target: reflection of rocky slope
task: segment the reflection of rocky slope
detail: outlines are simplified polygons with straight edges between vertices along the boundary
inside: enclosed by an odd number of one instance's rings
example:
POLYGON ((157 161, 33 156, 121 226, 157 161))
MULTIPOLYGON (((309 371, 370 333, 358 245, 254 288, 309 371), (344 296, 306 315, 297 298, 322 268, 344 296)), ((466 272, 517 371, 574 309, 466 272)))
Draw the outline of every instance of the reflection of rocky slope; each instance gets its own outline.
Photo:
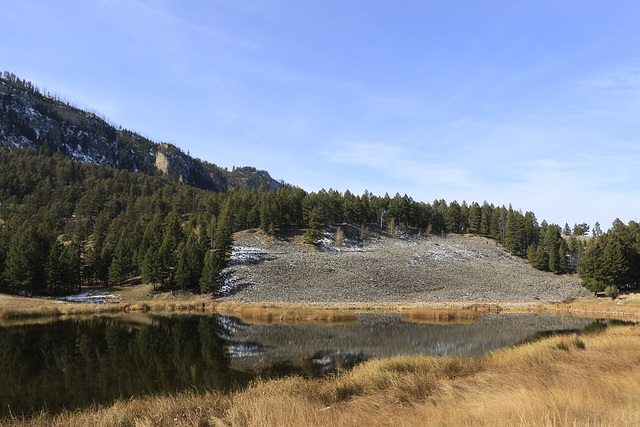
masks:
POLYGON ((365 302, 451 301, 562 301, 569 297, 586 294, 577 277, 561 276, 535 270, 522 260, 510 256, 488 239, 452 235, 444 237, 430 235, 393 238, 373 230, 356 248, 340 251, 318 251, 314 248, 297 243, 299 238, 277 239, 257 233, 239 233, 235 236, 238 255, 252 251, 255 259, 248 263, 237 263, 226 270, 235 289, 225 298, 238 301, 365 302))
POLYGON ((511 314, 485 315, 473 324, 421 324, 402 321, 399 314, 362 313, 354 325, 321 326, 317 325, 248 325, 236 323, 229 338, 236 350, 232 357, 232 367, 236 369, 259 369, 272 364, 311 356, 318 363, 333 361, 332 355, 368 359, 374 357, 387 357, 419 354, 436 355, 480 356, 489 351, 522 342, 537 332, 555 330, 582 329, 594 320, 555 316, 548 314, 511 314), (243 354, 242 349, 248 350, 243 354))

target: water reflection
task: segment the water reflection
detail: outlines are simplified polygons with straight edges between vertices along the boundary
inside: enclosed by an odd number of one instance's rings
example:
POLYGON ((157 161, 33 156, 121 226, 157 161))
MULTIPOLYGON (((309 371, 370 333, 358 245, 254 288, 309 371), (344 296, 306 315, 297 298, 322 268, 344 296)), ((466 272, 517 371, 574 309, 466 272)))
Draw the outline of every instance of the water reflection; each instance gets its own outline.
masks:
POLYGON ((475 322, 449 323, 417 323, 405 321, 397 313, 366 313, 360 315, 354 324, 328 327, 310 324, 293 326, 280 324, 266 325, 245 324, 234 318, 226 318, 231 361, 231 366, 237 369, 258 372, 266 370, 272 371, 274 366, 281 370, 296 371, 296 367, 303 372, 329 372, 337 367, 346 366, 371 358, 411 355, 460 356, 479 357, 493 350, 523 342, 540 331, 579 330, 593 323, 594 319, 588 319, 529 313, 492 314, 483 316, 475 322), (310 368, 310 361, 314 362, 310 368))
POLYGON ((199 317, 152 318, 149 324, 130 323, 125 319, 102 317, 58 321, 44 324, 5 327, 0 330, 0 399, 3 416, 10 411, 18 414, 44 408, 55 411, 61 408, 73 408, 86 406, 94 402, 101 403, 117 398, 178 391, 193 387, 225 390, 244 376, 228 368, 230 360, 226 349, 218 316, 199 317))
POLYGON ((538 333, 551 330, 582 329, 594 320, 531 314, 504 314, 484 316, 473 324, 428 324, 406 322, 398 314, 362 313, 352 325, 251 325, 232 317, 212 315, 163 317, 159 316, 137 316, 77 318, 44 323, 0 327, 0 415, 27 413, 45 408, 52 411, 82 407, 95 403, 107 403, 117 398, 174 392, 192 388, 224 390, 244 384, 255 375, 270 376, 292 373, 316 376, 372 358, 411 354, 480 356, 491 350, 521 342, 538 333))

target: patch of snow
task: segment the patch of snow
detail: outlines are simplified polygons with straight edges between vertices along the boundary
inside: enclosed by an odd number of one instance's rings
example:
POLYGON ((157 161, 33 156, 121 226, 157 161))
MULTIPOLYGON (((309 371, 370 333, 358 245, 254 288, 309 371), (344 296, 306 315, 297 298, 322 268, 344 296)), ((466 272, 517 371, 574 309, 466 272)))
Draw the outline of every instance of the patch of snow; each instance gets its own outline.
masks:
POLYGON ((222 285, 219 292, 221 296, 229 296, 236 287, 239 279, 234 275, 234 270, 228 270, 222 272, 222 285))
POLYGON ((415 241, 411 240, 411 237, 409 233, 404 232, 398 237, 401 239, 405 241, 409 246, 414 246, 418 244, 415 241))
POLYGON ((353 241, 344 237, 342 239, 339 246, 335 246, 337 227, 333 226, 327 226, 322 231, 322 238, 318 242, 318 246, 321 251, 334 253, 347 252, 363 252, 366 250, 356 242, 353 241))
POLYGON ((452 245, 443 244, 439 244, 436 246, 428 249, 425 255, 436 261, 445 261, 458 260, 463 259, 463 260, 475 258, 477 254, 465 249, 460 248, 452 245))
POLYGON ((264 257, 268 252, 263 249, 247 246, 239 244, 234 244, 232 248, 231 258, 228 265, 230 266, 244 264, 252 264, 260 262, 264 259, 264 257))
POLYGON ((269 252, 263 249, 239 244, 234 244, 232 248, 232 253, 226 270, 222 272, 222 284, 220 290, 220 296, 229 296, 234 291, 237 286, 238 279, 235 275, 235 271, 230 267, 238 265, 249 265, 258 263, 263 261, 265 256, 269 252))
POLYGON ((106 304, 119 303, 122 301, 118 295, 111 294, 106 291, 88 291, 78 294, 69 296, 59 297, 44 297, 41 299, 56 300, 62 302, 76 302, 96 304, 106 304))

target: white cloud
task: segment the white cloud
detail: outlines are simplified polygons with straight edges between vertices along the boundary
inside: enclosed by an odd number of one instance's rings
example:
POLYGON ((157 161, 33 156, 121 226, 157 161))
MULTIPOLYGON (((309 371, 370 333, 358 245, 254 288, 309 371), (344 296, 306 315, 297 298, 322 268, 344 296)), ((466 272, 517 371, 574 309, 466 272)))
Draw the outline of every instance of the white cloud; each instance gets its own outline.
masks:
POLYGON ((636 90, 640 89, 640 68, 636 67, 625 67, 621 69, 615 70, 598 76, 582 80, 578 83, 582 86, 603 89, 611 89, 636 90))
POLYGON ((352 166, 366 167, 383 174, 387 177, 411 183, 412 186, 426 185, 432 187, 436 185, 445 188, 469 188, 472 182, 469 171, 454 163, 425 158, 424 155, 397 145, 383 142, 343 142, 330 145, 324 153, 325 158, 331 163, 352 166))

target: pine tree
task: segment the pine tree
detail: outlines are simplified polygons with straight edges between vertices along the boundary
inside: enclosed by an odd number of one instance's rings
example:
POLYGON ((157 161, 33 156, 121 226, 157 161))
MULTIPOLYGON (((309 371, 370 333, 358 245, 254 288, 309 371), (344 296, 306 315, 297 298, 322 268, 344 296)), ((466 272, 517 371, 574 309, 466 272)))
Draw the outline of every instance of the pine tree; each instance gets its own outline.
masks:
POLYGON ((220 264, 214 251, 209 251, 205 254, 202 272, 199 282, 201 293, 211 293, 215 296, 219 296, 222 280, 220 275, 221 271, 220 264))
POLYGON ((594 223, 593 233, 593 237, 598 237, 602 235, 602 230, 601 230, 599 222, 596 221, 595 225, 594 223))
POLYGON ((574 224, 573 233, 576 236, 583 236, 588 234, 590 227, 586 223, 583 223, 579 224, 574 224))
POLYGON ((79 292, 81 289, 81 276, 82 266, 80 254, 80 246, 76 242, 72 242, 65 245, 60 257, 60 264, 62 268, 63 275, 62 292, 79 292))
POLYGON ((304 235, 306 243, 315 244, 321 235, 320 230, 327 225, 327 217, 324 205, 317 194, 310 193, 303 201, 303 219, 308 223, 308 228, 304 235))
POLYGON ((540 270, 544 270, 548 269, 548 262, 545 262, 544 250, 542 248, 532 244, 529 247, 527 251, 527 259, 530 264, 535 268, 540 270))
POLYGON ((558 273, 565 271, 567 266, 566 257, 567 246, 560 233, 560 226, 553 224, 547 227, 546 233, 542 244, 543 244, 545 250, 548 254, 548 270, 558 273))
POLYGON ((29 292, 36 291, 44 289, 46 281, 46 274, 45 270, 48 257, 48 251, 46 246, 39 236, 34 228, 27 222, 26 222, 16 230, 11 239, 7 255, 5 275, 9 284, 9 288, 15 291, 22 290, 29 292))
POLYGON ((224 268, 230 258, 233 244, 233 240, 231 228, 232 218, 228 203, 225 203, 220 213, 219 219, 218 219, 214 236, 216 256, 221 267, 224 268))
POLYGON ((183 290, 198 288, 203 266, 203 259, 204 255, 199 244, 197 243, 195 235, 191 232, 187 241, 180 244, 178 250, 178 258, 176 272, 176 284, 183 290))
POLYGON ((162 269, 160 264, 160 260, 159 251, 153 248, 154 247, 149 247, 146 252, 142 262, 141 267, 142 279, 144 283, 149 283, 153 284, 154 290, 156 290, 156 285, 161 282, 163 278, 162 273, 162 269))
POLYGON ((142 266, 144 262, 150 247, 155 254, 161 246, 163 239, 163 229, 164 216, 161 212, 157 212, 153 217, 151 221, 146 225, 140 246, 137 251, 138 263, 142 266))
POLYGON ((469 223, 470 219, 469 216, 470 212, 470 208, 464 200, 463 201, 460 207, 460 231, 461 233, 465 233, 469 232, 469 223))
POLYGON ((182 228, 178 220, 178 217, 175 211, 171 211, 167 216, 164 223, 164 231, 162 243, 158 251, 158 256, 160 268, 160 274, 161 280, 171 286, 173 286, 176 267, 177 267, 177 251, 179 244, 183 241, 184 235, 182 228))
POLYGON ((560 270, 560 255, 558 249, 556 245, 552 245, 548 248, 549 258, 549 262, 548 266, 549 270, 554 272, 560 270))
POLYGON ((461 219, 461 210, 460 205, 455 200, 450 203, 448 208, 445 214, 445 223, 446 231, 452 233, 458 233, 461 231, 460 227, 461 219))
POLYGON ((505 248, 513 254, 525 254, 526 242, 525 235, 524 218, 520 212, 510 210, 507 215, 507 218, 504 230, 504 242, 505 248))
POLYGON ((491 234, 491 224, 492 220, 493 206, 484 201, 481 210, 481 217, 479 233, 483 235, 487 236, 491 234))
POLYGON ((445 223, 445 214, 447 210, 447 205, 445 199, 439 200, 434 200, 432 207, 433 211, 432 220, 432 231, 439 233, 445 233, 446 228, 445 223))
POLYGON ((109 280, 114 283, 118 283, 128 277, 133 272, 135 267, 133 261, 135 251, 131 245, 130 236, 130 232, 126 228, 122 230, 120 237, 113 253, 113 257, 109 269, 109 280))
POLYGON ((47 266, 47 280, 50 292, 56 295, 60 293, 64 283, 65 277, 61 261, 62 255, 62 245, 56 241, 51 247, 49 254, 47 266))
POLYGON ((469 210, 469 232, 475 234, 480 233, 480 229, 482 217, 482 210, 480 206, 477 202, 473 202, 469 210))
POLYGON ((496 208, 492 215, 490 229, 490 233, 492 238, 497 241, 502 243, 504 240, 504 226, 506 222, 507 214, 507 209, 503 206, 500 208, 496 208))
POLYGON ((623 246, 618 236, 613 236, 607 240, 607 241, 602 254, 602 262, 604 266, 604 271, 603 273, 605 284, 616 286, 620 288, 628 283, 629 270, 629 266, 623 250, 623 246))
POLYGON ((588 246, 580 262, 580 275, 584 287, 595 293, 603 291, 607 285, 604 271, 603 258, 604 240, 606 240, 605 236, 599 238, 595 238, 588 246))
POLYGON ((524 243, 523 247, 528 248, 531 244, 537 245, 539 242, 539 227, 534 212, 527 211, 523 219, 524 221, 524 243))
POLYGON ((173 234, 168 230, 164 235, 163 242, 157 253, 157 257, 159 261, 160 269, 160 275, 161 281, 172 287, 177 261, 177 250, 179 242, 173 234))

